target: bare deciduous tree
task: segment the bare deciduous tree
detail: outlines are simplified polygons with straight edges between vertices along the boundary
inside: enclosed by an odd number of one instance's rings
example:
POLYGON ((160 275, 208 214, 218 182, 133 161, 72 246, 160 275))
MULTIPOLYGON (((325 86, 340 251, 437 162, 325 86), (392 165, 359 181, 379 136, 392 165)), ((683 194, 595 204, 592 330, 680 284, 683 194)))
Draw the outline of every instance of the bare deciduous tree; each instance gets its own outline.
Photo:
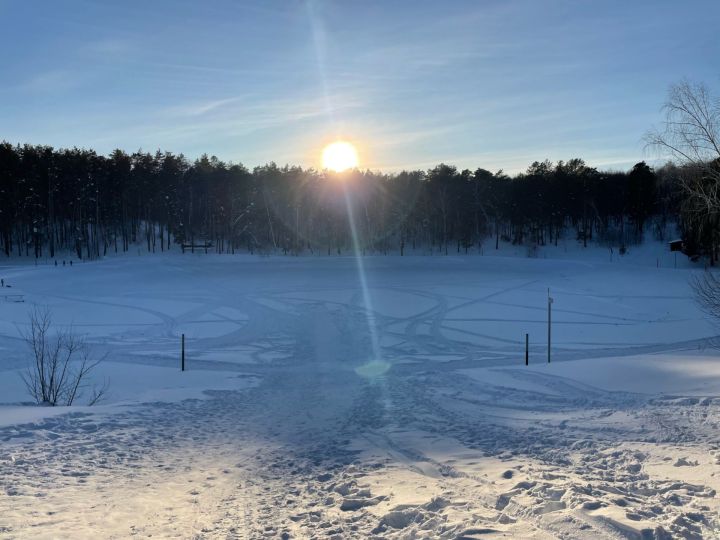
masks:
POLYGON ((720 98, 711 94, 703 84, 692 84, 686 80, 671 87, 667 101, 664 106, 665 118, 662 129, 651 130, 645 138, 648 145, 663 154, 668 155, 678 164, 686 167, 686 173, 680 176, 681 185, 688 195, 691 211, 706 214, 717 214, 720 210, 720 98))
MULTIPOLYGON (((32 352, 32 362, 23 378, 29 392, 37 403, 53 406, 60 405, 72 405, 75 400, 81 396, 86 388, 88 375, 102 360, 93 360, 86 342, 69 328, 51 333, 52 317, 49 308, 35 308, 30 314, 30 328, 24 336, 27 343, 32 352)), ((107 383, 101 387, 93 387, 88 404, 93 405, 99 401, 107 390, 107 383)))

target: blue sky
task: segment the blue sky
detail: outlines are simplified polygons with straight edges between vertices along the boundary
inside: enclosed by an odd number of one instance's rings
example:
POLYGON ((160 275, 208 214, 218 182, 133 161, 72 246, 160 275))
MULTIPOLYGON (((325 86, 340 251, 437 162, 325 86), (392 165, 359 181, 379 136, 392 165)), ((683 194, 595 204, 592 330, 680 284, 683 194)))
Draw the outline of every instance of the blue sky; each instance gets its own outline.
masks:
POLYGON ((467 168, 522 170, 534 160, 580 157, 599 168, 626 168, 638 161, 655 157, 643 150, 642 134, 661 120, 660 108, 670 84, 686 78, 720 89, 720 1, 704 1, 422 1, 202 1, 195 0, 83 1, 0 0, 0 138, 12 142, 89 147, 106 154, 114 148, 174 151, 195 158, 204 152, 251 167, 271 161, 317 167, 322 146, 340 137, 357 144, 362 166, 389 171, 430 167, 443 161, 467 168))

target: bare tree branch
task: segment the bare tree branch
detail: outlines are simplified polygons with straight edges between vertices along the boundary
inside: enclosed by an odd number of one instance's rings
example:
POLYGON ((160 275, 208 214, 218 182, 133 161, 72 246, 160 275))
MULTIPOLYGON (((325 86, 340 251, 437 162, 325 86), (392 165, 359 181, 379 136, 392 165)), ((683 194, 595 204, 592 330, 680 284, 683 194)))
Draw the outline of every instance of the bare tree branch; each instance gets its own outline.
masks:
POLYGON ((681 186, 688 196, 690 210, 707 213, 720 213, 720 99, 711 95, 703 84, 695 85, 685 81, 670 88, 668 99, 664 106, 665 118, 663 129, 651 131, 645 135, 646 145, 662 154, 668 154, 680 165, 690 169, 697 174, 686 174, 681 176, 681 186))
MULTIPOLYGON (((36 402, 52 406, 61 405, 72 405, 75 400, 80 397, 89 374, 102 360, 92 360, 89 349, 85 341, 70 328, 58 331, 52 337, 49 332, 53 322, 49 308, 35 308, 30 314, 30 329, 23 335, 33 355, 33 361, 23 379, 27 389, 36 402)), ((96 403, 107 390, 107 383, 99 389, 94 390, 90 404, 96 403)))

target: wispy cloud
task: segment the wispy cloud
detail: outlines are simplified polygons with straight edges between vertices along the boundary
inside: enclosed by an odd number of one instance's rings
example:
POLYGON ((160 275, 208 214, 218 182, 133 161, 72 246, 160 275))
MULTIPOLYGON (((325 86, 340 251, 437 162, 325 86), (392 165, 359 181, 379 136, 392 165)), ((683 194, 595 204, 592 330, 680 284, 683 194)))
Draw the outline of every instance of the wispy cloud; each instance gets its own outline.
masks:
POLYGON ((238 96, 228 98, 184 104, 171 107, 165 110, 169 116, 187 117, 186 116, 192 117, 201 116, 213 111, 238 102, 244 99, 242 96, 238 96))
MULTIPOLYGON (((177 144, 181 146, 196 145, 200 142, 245 137, 271 129, 277 130, 277 134, 288 131, 293 127, 304 122, 321 122, 325 117, 325 103, 321 96, 306 96, 302 98, 277 98, 270 100, 258 100, 257 96, 237 96, 205 102, 197 102, 176 105, 142 122, 132 121, 97 140, 101 143, 116 144, 120 140, 128 140, 149 141, 150 145, 166 147, 171 144, 177 144)), ((362 106, 362 101, 345 95, 340 101, 342 110, 362 106)))
POLYGON ((19 84, 19 89, 23 91, 42 93, 55 93, 65 91, 81 85, 84 76, 74 71, 63 69, 54 69, 37 73, 19 84))

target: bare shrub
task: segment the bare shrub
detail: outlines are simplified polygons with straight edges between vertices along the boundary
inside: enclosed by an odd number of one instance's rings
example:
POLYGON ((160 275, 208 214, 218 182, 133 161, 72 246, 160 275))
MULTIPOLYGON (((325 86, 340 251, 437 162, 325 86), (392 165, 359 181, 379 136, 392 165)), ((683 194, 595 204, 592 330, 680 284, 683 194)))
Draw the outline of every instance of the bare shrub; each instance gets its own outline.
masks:
POLYGON ((711 271, 706 271, 700 276, 694 277, 691 281, 691 285, 695 293, 697 301, 705 312, 720 322, 720 277, 711 271))
MULTIPOLYGON (((30 328, 24 335, 25 340, 32 352, 31 364, 23 378, 28 391, 37 403, 51 406, 64 405, 68 406, 82 396, 87 387, 88 375, 103 359, 93 360, 88 345, 82 337, 73 332, 72 328, 63 329, 52 332, 52 314, 48 308, 36 308, 29 314, 30 328)), ((94 387, 91 391, 89 405, 97 403, 107 391, 107 382, 101 387, 94 387)))

